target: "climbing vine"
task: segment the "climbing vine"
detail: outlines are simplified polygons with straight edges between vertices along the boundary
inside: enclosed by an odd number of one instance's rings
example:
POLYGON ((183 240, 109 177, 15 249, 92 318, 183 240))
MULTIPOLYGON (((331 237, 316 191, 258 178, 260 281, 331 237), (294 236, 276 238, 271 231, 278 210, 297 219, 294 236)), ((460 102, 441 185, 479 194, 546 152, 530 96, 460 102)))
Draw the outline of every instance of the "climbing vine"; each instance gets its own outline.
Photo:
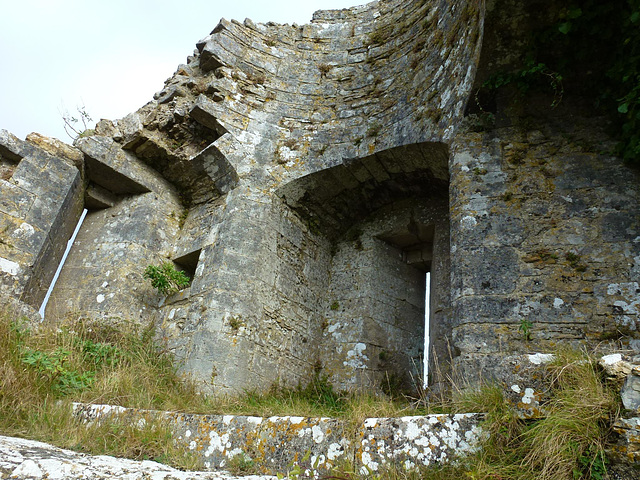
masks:
POLYGON ((599 0, 577 0, 567 5, 562 5, 558 2, 550 2, 551 21, 541 23, 540 27, 532 32, 527 40, 520 65, 507 71, 496 72, 481 86, 485 90, 493 91, 506 85, 516 86, 523 94, 532 88, 552 89, 554 98, 551 106, 556 106, 562 98, 563 94, 576 95, 592 100, 596 108, 613 119, 618 140, 618 154, 628 162, 640 165, 640 0, 616 0, 603 2, 599 0))
POLYGON ((613 114, 617 124, 619 140, 618 153, 627 161, 640 164, 640 0, 622 0, 603 2, 599 0, 581 0, 561 11, 556 25, 541 35, 541 47, 549 47, 556 43, 561 54, 556 59, 559 71, 581 76, 573 79, 574 83, 586 80, 583 93, 592 97, 598 106, 613 114))

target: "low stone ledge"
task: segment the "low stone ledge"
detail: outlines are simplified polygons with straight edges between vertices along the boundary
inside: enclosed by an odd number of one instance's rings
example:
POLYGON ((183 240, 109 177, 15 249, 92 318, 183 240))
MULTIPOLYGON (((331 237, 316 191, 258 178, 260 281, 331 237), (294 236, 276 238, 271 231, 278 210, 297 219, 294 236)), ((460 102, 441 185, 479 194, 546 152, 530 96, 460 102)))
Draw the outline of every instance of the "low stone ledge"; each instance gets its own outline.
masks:
POLYGON ((612 428, 615 436, 616 443, 609 450, 609 455, 620 462, 626 462, 637 465, 640 464, 640 417, 633 417, 628 419, 621 418, 617 419, 612 428))
POLYGON ((74 413, 87 422, 98 421, 102 418, 117 417, 131 423, 161 418, 172 424, 175 440, 199 455, 206 468, 212 470, 224 469, 235 456, 243 455, 257 466, 262 473, 281 472, 294 465, 299 465, 303 470, 314 474, 326 472, 346 461, 353 462, 366 470, 376 471, 382 465, 394 463, 409 467, 446 462, 458 455, 472 453, 478 448, 482 435, 479 424, 483 418, 482 414, 433 415, 396 418, 373 418, 365 420, 354 436, 347 423, 339 419, 286 416, 268 418, 249 416, 187 414, 123 408, 106 405, 94 405, 74 404, 74 413))

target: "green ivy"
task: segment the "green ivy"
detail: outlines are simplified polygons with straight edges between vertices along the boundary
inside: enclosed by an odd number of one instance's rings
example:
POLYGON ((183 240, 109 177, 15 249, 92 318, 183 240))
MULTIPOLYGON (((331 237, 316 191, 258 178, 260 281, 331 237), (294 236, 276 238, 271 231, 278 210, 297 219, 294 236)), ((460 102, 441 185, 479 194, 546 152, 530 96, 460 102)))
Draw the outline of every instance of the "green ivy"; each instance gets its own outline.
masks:
POLYGON ((495 74, 483 83, 482 87, 491 90, 495 90, 507 85, 513 85, 517 87, 521 94, 525 94, 537 83, 541 82, 549 86, 555 96, 551 106, 556 107, 560 102, 562 98, 564 90, 562 82, 563 78, 561 74, 549 68, 545 63, 537 62, 530 56, 525 62, 523 67, 515 71, 507 72, 499 72, 495 74))
POLYGON ((558 62, 559 67, 583 77, 591 76, 593 80, 586 82, 586 90, 583 94, 590 94, 597 104, 612 115, 616 120, 619 140, 618 152, 627 162, 640 163, 640 0, 620 0, 609 2, 598 0, 581 0, 571 5, 561 12, 556 35, 553 28, 547 37, 546 45, 556 42, 563 53, 558 62), (594 73, 600 64, 604 68, 594 73))
POLYGON ((627 162, 640 165, 640 0, 576 0, 564 6, 559 2, 549 2, 549 7, 557 9, 550 15, 555 19, 542 25, 528 37, 521 65, 506 71, 495 72, 483 86, 485 91, 494 91, 506 85, 515 85, 523 94, 532 88, 552 88, 554 95, 552 106, 558 105, 563 93, 591 99, 595 107, 614 120, 615 134, 619 141, 618 154, 627 162))

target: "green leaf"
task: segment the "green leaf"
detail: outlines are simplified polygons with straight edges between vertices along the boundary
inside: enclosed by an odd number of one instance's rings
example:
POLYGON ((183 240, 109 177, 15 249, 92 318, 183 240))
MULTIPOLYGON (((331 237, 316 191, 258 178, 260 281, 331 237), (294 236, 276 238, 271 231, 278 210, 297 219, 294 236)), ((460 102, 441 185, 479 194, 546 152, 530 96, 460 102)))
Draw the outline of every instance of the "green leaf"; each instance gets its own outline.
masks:
POLYGON ((631 15, 630 19, 632 23, 637 23, 640 19, 640 11, 636 11, 631 15))
POLYGON ((558 30, 562 33, 566 35, 567 34, 570 32, 572 25, 572 23, 570 22, 564 22, 558 26, 558 30))
POLYGON ((624 103, 618 106, 618 112, 623 114, 628 112, 628 103, 624 103))

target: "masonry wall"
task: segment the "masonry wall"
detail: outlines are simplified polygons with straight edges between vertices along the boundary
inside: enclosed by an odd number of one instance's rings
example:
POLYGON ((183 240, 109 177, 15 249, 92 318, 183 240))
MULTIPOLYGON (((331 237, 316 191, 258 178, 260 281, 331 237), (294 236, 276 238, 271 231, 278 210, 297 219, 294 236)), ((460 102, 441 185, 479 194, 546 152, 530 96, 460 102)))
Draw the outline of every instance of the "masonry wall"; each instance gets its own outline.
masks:
POLYGON ((332 381, 341 388, 348 390, 363 388, 385 392, 412 391, 422 384, 423 378, 425 310, 425 275, 428 270, 432 273, 431 308, 434 313, 429 319, 435 334, 430 348, 440 352, 447 343, 447 335, 440 335, 441 331, 446 331, 451 319, 442 313, 448 308, 449 272, 447 267, 449 254, 448 239, 447 202, 437 199, 423 199, 414 198, 389 205, 352 227, 337 245, 332 264, 331 281, 323 344, 324 365, 332 381), (414 262, 407 255, 418 250, 411 248, 422 243, 429 243, 420 251, 426 261, 414 262), (426 232, 433 229, 439 233, 433 237, 420 238, 419 228, 426 232), (409 247, 403 250, 402 245, 390 243, 394 238, 397 243, 401 237, 409 247))
POLYGON ((495 128, 482 133, 466 133, 458 138, 451 161, 452 189, 451 193, 452 285, 455 325, 453 331, 454 343, 461 353, 455 360, 464 378, 500 377, 503 356, 516 351, 543 351, 569 345, 577 346, 587 343, 594 347, 628 347, 638 333, 640 250, 640 179, 637 172, 606 152, 613 151, 615 144, 603 132, 602 119, 584 119, 565 117, 561 113, 555 121, 534 125, 495 128), (526 339, 521 326, 526 322, 530 324, 531 340, 526 339))
MULTIPOLYGON (((171 299, 162 312, 166 338, 190 371, 211 390, 223 391, 305 381, 319 368, 336 378, 353 375, 344 365, 346 358, 332 358, 322 340, 331 304, 332 260, 339 239, 354 221, 358 222, 377 209, 436 185, 440 193, 447 180, 446 154, 440 141, 453 133, 447 126, 461 117, 478 50, 481 13, 475 7, 441 2, 390 2, 344 10, 317 13, 312 24, 300 27, 222 21, 197 47, 197 51, 156 96, 156 100, 127 120, 127 129, 135 122, 135 130, 123 131, 124 146, 172 179, 176 173, 147 152, 162 150, 181 158, 193 142, 179 127, 192 122, 219 135, 210 146, 236 171, 238 180, 221 198, 191 205, 186 223, 212 201, 218 205, 204 228, 210 231, 197 263, 203 277, 196 278, 188 294, 171 299), (390 147, 429 140, 436 146, 383 155, 390 147), (188 111, 189 117, 180 123, 178 113, 188 111), (173 140, 183 145, 172 151, 173 140), (398 77, 397 71, 413 72, 398 77)), ((399 305, 389 307, 396 321, 380 314, 377 327, 420 315, 423 275, 412 271, 418 283, 406 315, 399 305)), ((410 358, 420 358, 419 348, 415 347, 392 369, 404 375, 410 358)), ((411 333, 406 325, 396 330, 422 346, 422 327, 411 333)), ((357 331, 357 315, 347 313, 352 331, 357 331)), ((378 388, 381 369, 368 385, 378 388)), ((377 290, 384 290, 384 274, 379 274, 377 290)), ((393 341, 378 348, 400 350, 393 341)))
MULTIPOLYGON (((449 361, 466 380, 501 375, 508 353, 549 349, 569 343, 614 346, 637 336, 639 259, 638 176, 609 153, 614 149, 600 119, 574 110, 577 101, 541 116, 500 107, 493 124, 465 113, 479 61, 486 79, 495 45, 478 58, 483 37, 484 4, 459 0, 408 1, 388 0, 342 10, 317 12, 309 26, 263 24, 222 20, 148 104, 119 121, 99 121, 94 135, 77 141, 78 167, 3 133, 0 144, 4 233, 0 243, 3 291, 36 304, 83 203, 91 210, 51 300, 59 316, 82 312, 90 317, 158 321, 164 341, 206 392, 223 393, 308 381, 314 374, 328 375, 338 388, 404 389, 417 383, 423 352, 424 272, 433 273, 430 306, 431 362, 447 375, 449 361), (170 260, 193 275, 191 287, 167 298, 157 295, 141 276, 147 265, 170 260)), ((548 100, 530 97, 527 102, 538 107, 548 100)), ((515 30, 525 23, 506 22, 515 30)))
POLYGON ((321 325, 318 305, 324 299, 328 280, 329 248, 327 240, 310 232, 307 226, 275 197, 269 201, 255 202, 235 195, 235 190, 226 199, 229 210, 216 226, 210 244, 202 250, 198 268, 203 270, 191 287, 188 300, 164 306, 165 333, 170 344, 184 361, 186 370, 192 373, 209 388, 222 392, 244 385, 248 388, 267 388, 277 381, 293 385, 310 378, 317 359, 317 348, 321 325))

